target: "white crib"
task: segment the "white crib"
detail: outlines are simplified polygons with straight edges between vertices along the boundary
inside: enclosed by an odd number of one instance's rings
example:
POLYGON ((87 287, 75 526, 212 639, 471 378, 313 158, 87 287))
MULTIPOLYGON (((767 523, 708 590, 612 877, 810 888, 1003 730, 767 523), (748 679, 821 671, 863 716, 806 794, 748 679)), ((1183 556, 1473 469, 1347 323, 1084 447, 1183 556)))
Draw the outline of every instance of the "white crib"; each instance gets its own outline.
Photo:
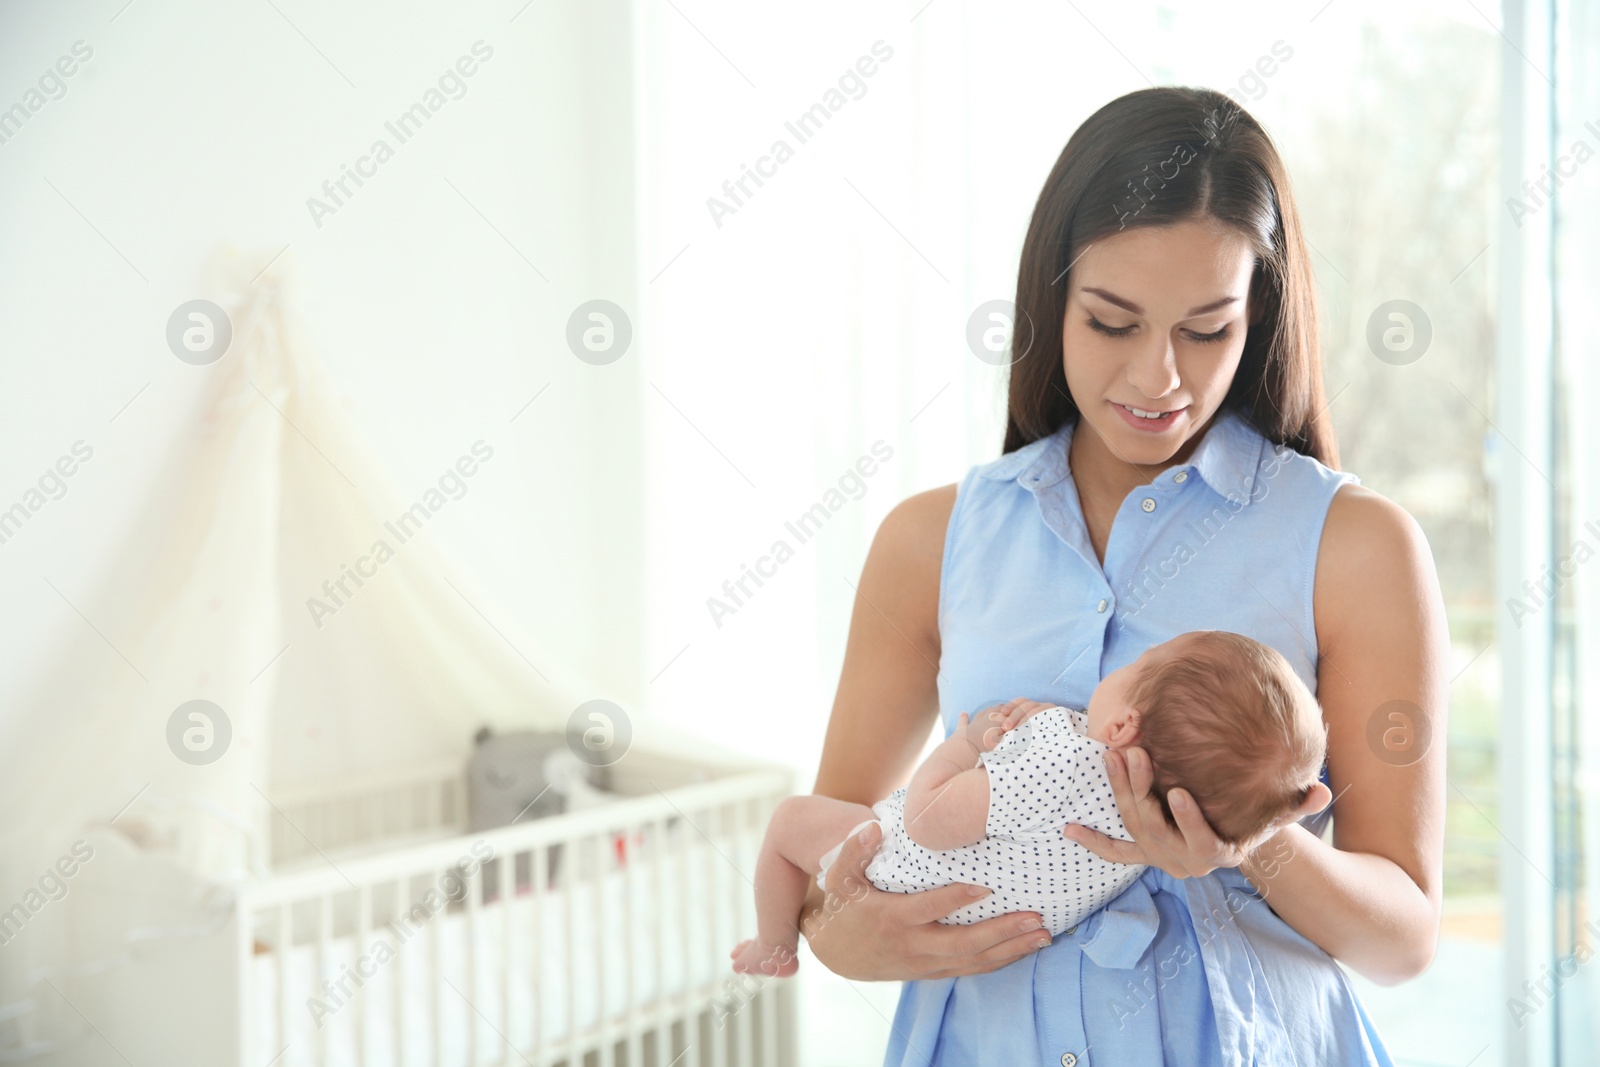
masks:
POLYGON ((82 1047, 47 1059, 71 1064, 150 1062, 257 1067, 395 1067, 520 1064, 542 1067, 793 1067, 796 1035, 793 983, 733 977, 726 952, 755 929, 751 874, 770 811, 793 787, 786 769, 740 767, 634 751, 612 768, 610 787, 627 797, 598 807, 468 835, 460 763, 273 797, 273 876, 235 896, 230 920, 206 935, 152 942, 128 964, 72 983, 72 1008, 97 1025, 82 1047))

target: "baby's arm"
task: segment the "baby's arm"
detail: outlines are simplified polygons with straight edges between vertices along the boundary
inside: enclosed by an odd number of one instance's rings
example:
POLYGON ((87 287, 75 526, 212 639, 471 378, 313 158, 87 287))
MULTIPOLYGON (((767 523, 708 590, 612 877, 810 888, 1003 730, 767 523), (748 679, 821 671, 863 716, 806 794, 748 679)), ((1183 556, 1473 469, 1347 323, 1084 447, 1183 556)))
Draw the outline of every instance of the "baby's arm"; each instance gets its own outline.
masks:
POLYGON ((1008 731, 1024 718, 1047 705, 1020 699, 985 710, 970 722, 963 712, 954 733, 934 750, 914 774, 907 790, 905 818, 907 835, 921 847, 937 851, 973 845, 986 835, 990 789, 986 770, 978 759, 979 753, 991 751, 1008 731))
POLYGON ((803 906, 812 878, 819 872, 822 854, 838 843, 858 824, 876 818, 872 808, 820 795, 801 795, 785 798, 778 805, 768 825, 755 870, 757 938, 742 942, 730 952, 735 972, 781 977, 793 974, 797 968, 796 953, 799 933, 792 922, 803 906))

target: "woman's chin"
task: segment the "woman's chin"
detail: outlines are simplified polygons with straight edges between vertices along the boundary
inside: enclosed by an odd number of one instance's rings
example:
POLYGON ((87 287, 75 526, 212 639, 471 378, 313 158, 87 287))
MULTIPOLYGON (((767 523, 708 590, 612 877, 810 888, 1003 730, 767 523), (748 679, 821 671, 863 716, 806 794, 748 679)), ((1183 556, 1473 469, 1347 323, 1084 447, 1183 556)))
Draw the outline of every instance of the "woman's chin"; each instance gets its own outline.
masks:
POLYGON ((1134 429, 1115 423, 1109 426, 1097 426, 1096 429, 1107 443, 1113 453, 1126 462, 1143 467, 1169 465, 1186 442, 1186 425, 1180 424, 1167 431, 1156 432, 1134 429))

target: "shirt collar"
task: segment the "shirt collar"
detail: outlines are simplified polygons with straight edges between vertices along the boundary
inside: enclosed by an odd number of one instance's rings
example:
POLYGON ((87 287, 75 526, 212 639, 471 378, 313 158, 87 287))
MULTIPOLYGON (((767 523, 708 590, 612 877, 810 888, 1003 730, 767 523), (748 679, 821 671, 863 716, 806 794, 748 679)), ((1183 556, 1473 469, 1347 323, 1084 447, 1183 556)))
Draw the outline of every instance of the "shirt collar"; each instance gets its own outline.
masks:
MULTIPOLYGON (((1164 487, 1171 484, 1180 473, 1195 472, 1215 493, 1247 505, 1251 500, 1262 453, 1269 445, 1263 436, 1233 411, 1222 411, 1206 432, 1186 463, 1175 465, 1158 476, 1154 484, 1164 487)), ((1068 457, 1076 420, 1072 420, 1048 435, 1008 454, 990 464, 983 476, 999 480, 1015 480, 1030 490, 1045 488, 1070 477, 1068 457)))
POLYGON ((1086 709, 1068 709, 1070 725, 1074 733, 1088 737, 1088 713, 1086 709))

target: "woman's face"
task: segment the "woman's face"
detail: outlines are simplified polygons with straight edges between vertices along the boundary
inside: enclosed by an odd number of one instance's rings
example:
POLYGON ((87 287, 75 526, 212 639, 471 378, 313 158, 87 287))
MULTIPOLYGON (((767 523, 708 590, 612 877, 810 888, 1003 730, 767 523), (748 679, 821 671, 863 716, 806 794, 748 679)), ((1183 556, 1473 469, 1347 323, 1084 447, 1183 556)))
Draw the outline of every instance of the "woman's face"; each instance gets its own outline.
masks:
POLYGON ((1199 432, 1222 404, 1238 367, 1252 310, 1248 291, 1256 259, 1245 236, 1209 219, 1125 230, 1093 243, 1079 256, 1071 271, 1063 331, 1063 358, 1067 386, 1085 425, 1116 457, 1143 467, 1185 461, 1199 432))

